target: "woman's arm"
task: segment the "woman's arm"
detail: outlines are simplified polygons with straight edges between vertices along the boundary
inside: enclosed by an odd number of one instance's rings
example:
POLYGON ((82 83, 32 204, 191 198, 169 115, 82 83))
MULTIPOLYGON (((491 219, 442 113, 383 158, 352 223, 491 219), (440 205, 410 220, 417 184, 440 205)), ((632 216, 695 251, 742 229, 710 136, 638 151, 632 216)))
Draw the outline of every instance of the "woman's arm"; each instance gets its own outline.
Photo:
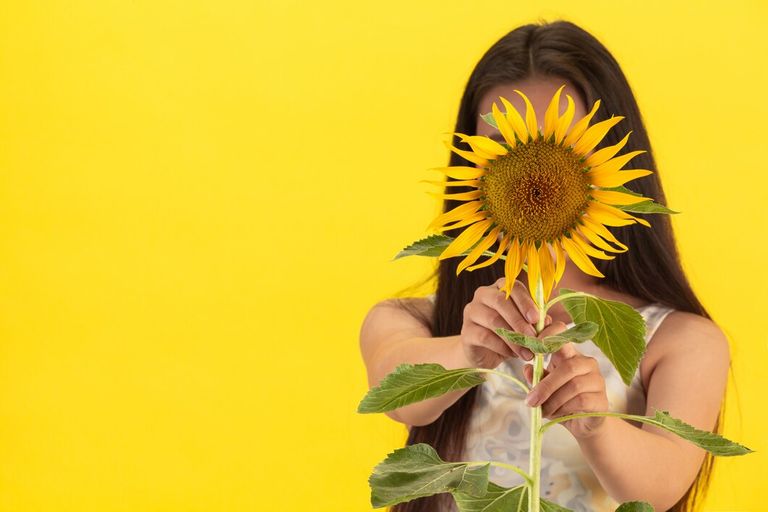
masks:
MULTIPOLYGON (((620 418, 606 417, 604 423, 588 436, 577 438, 582 451, 605 490, 617 501, 643 500, 652 504, 657 511, 667 510, 679 500, 693 481, 703 461, 705 451, 689 442, 665 430, 644 423, 640 429, 620 418)), ((712 431, 725 393, 730 356, 727 339, 713 322, 693 314, 673 311, 661 324, 650 342, 645 356, 657 361, 651 370, 648 386, 646 415, 653 416, 656 410, 667 410, 673 416, 703 430, 712 431)))
MULTIPOLYGON (((474 367, 466 358, 462 349, 459 336, 441 337, 431 337, 430 331, 409 313, 390 301, 383 301, 373 307, 366 317, 362 325, 360 335, 360 347, 367 370, 369 386, 374 388, 389 373, 402 363, 437 363, 448 369, 474 367)), ((461 389, 430 399, 408 405, 386 413, 389 417, 404 424, 420 426, 432 423, 450 406, 469 390, 461 389)))

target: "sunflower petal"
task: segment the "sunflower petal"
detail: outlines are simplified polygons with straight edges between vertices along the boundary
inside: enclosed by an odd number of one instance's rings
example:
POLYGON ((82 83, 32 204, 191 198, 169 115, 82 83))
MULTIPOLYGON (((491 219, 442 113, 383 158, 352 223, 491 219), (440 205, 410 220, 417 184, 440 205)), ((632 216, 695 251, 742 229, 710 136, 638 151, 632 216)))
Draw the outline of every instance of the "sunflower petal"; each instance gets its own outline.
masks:
POLYGON ((623 116, 612 116, 611 118, 597 123, 587 129, 574 146, 573 151, 578 154, 585 155, 598 145, 605 136, 609 130, 624 118, 623 116))
POLYGON ((458 166, 451 166, 447 167, 442 167, 429 169, 439 171, 452 178, 460 180, 467 180, 479 178, 485 175, 486 171, 480 167, 458 166))
POLYGON ((555 251, 556 255, 556 259, 555 278, 554 277, 555 284, 559 283, 563 275, 565 269, 566 261, 564 250, 558 239, 553 244, 555 251))
POLYGON ((473 214, 482 207, 483 203, 482 201, 472 201, 474 202, 464 203, 449 211, 439 215, 431 222, 427 228, 428 230, 434 227, 442 226, 450 222, 462 219, 473 214))
POLYGON ((515 108, 506 98, 500 97, 500 99, 506 110, 506 116, 509 123, 522 143, 526 143, 529 139, 529 135, 524 121, 521 116, 515 108))
POLYGON ((516 89, 513 91, 522 97, 526 105, 526 125, 532 139, 535 140, 538 138, 538 123, 535 112, 533 106, 527 96, 522 92, 516 89))
POLYGON ((554 284, 555 270, 548 244, 544 241, 539 250, 539 263, 544 292, 543 297, 544 301, 548 301, 550 295, 554 284))
MULTIPOLYGON (((613 247, 585 225, 582 225, 578 227, 577 231, 594 245, 606 251, 614 252, 619 253, 626 252, 626 249, 617 249, 613 247)), ((581 218, 584 220, 584 217, 581 218)))
POLYGON ((572 122, 575 111, 575 105, 574 101, 570 95, 566 95, 568 103, 566 110, 562 117, 558 120, 558 124, 555 133, 555 142, 559 144, 563 139, 572 122))
POLYGON ((590 175, 597 175, 608 174, 619 171, 630 160, 637 155, 647 152, 643 150, 639 150, 630 152, 614 158, 598 166, 593 167, 589 170, 590 175))
POLYGON ((464 186, 475 187, 479 187, 481 182, 478 180, 447 180, 443 181, 425 180, 419 180, 420 183, 426 183, 438 186, 445 187, 457 187, 464 186))
POLYGON ((612 205, 622 205, 633 204, 644 201, 651 200, 651 198, 629 194, 612 190, 604 190, 594 189, 589 192, 592 197, 604 203, 612 205))
POLYGON ((624 138, 618 143, 614 145, 603 148, 588 156, 585 162, 585 166, 591 167, 595 167, 609 160, 624 147, 632 131, 630 130, 624 138))
POLYGON ((498 247, 494 255, 482 262, 471 266, 465 269, 470 272, 474 270, 488 266, 496 262, 501 256, 503 254, 509 243, 509 236, 504 236, 500 242, 498 247))
POLYGON ((535 246, 535 243, 531 242, 528 246, 527 254, 527 273, 529 293, 538 306, 542 306, 542 304, 538 304, 536 300, 536 292, 541 271, 538 251, 535 246))
POLYGON ((510 245, 507 254, 505 262, 505 276, 506 278, 504 290, 506 294, 506 298, 509 298, 513 284, 521 270, 524 256, 525 245, 524 243, 522 248, 519 241, 516 237, 510 245))
POLYGON ((646 226, 650 227, 649 223, 643 219, 635 217, 615 207, 601 203, 597 201, 590 201, 587 210, 587 214, 605 225, 619 226, 628 225, 637 222, 646 226))
POLYGON ((465 151, 454 147, 453 145, 446 141, 444 141, 445 145, 451 150, 466 160, 482 167, 488 166, 488 162, 486 158, 483 158, 475 153, 470 151, 465 151))
POLYGON ((567 134, 563 143, 564 146, 570 146, 577 142, 587 128, 589 122, 596 112, 601 102, 598 98, 594 104, 591 111, 575 123, 567 134))
POLYGON ((466 268, 476 262, 479 257, 496 241, 501 228, 497 227, 490 231, 488 235, 471 251, 457 267, 457 275, 466 268))
POLYGON ((545 139, 548 139, 554 132, 558 124, 559 116, 560 94, 565 85, 562 85, 554 94, 545 112, 543 135, 545 139))
POLYGON ((480 198, 484 193, 480 190, 473 190, 473 191, 457 193, 444 194, 431 192, 426 192, 429 194, 437 198, 453 200, 462 200, 466 201, 480 198))
POLYGON ((476 243, 483 235, 485 231, 491 224, 491 220, 484 220, 469 226, 448 245, 437 259, 442 260, 459 255, 476 243))
POLYGON ((481 210, 481 211, 463 219, 451 224, 445 225, 434 229, 439 232, 448 231, 462 227, 466 226, 475 222, 489 218, 489 212, 485 210, 481 210))
POLYGON ((494 102, 492 106, 492 114, 495 121, 500 132, 510 147, 515 147, 516 141, 514 131, 507 119, 494 102))
POLYGON ((628 246, 619 241, 606 227, 598 222, 593 221, 591 218, 582 215, 581 220, 586 227, 606 240, 611 242, 623 249, 624 250, 620 252, 625 252, 628 250, 628 246))
POLYGON ((585 273, 598 277, 605 277, 594 265, 592 262, 576 244, 570 239, 566 237, 562 237, 561 242, 564 248, 573 262, 585 273))
POLYGON ((457 133, 460 137, 462 141, 467 142, 472 148, 474 152, 479 154, 490 155, 485 158, 491 159, 495 159, 496 157, 506 155, 508 151, 499 143, 485 136, 469 136, 457 133))
POLYGON ((575 234, 571 239, 579 246, 586 255, 600 259, 610 260, 615 258, 615 256, 606 254, 606 253, 593 247, 578 234, 575 234))
POLYGON ((593 185, 606 188, 620 186, 632 180, 652 174, 653 171, 642 169, 633 169, 629 170, 617 171, 610 174, 591 175, 590 179, 593 185))
POLYGON ((458 136, 461 141, 470 145, 471 151, 479 157, 487 160, 491 160, 495 159, 497 155, 491 152, 487 152, 483 150, 475 144, 469 141, 472 136, 457 132, 452 135, 458 136))

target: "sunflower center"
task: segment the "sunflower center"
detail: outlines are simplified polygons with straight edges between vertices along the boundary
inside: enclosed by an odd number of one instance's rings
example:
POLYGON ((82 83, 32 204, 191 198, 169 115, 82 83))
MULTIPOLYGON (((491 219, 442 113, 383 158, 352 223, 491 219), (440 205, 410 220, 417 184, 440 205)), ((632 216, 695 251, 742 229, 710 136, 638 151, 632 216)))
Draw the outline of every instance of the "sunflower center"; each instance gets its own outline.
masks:
POLYGON ((579 162, 580 156, 560 145, 538 139, 526 144, 515 146, 507 155, 499 157, 491 162, 487 172, 482 179, 480 187, 485 197, 485 207, 491 214, 494 221, 509 235, 528 241, 554 240, 575 226, 577 220, 588 205, 589 179, 583 171, 584 165, 579 162))

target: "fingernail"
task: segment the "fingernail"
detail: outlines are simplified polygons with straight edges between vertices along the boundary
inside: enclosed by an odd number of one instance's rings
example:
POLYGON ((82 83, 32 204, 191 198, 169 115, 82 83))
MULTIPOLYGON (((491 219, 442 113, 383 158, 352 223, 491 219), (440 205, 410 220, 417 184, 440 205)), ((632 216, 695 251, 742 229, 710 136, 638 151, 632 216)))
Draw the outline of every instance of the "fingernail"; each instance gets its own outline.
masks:
POLYGON ((537 320, 536 316, 536 312, 532 310, 529 310, 526 314, 526 318, 527 318, 529 322, 534 322, 537 320))
POLYGON ((536 398, 536 394, 532 392, 527 395, 527 396, 525 400, 526 405, 531 406, 535 406, 536 398))

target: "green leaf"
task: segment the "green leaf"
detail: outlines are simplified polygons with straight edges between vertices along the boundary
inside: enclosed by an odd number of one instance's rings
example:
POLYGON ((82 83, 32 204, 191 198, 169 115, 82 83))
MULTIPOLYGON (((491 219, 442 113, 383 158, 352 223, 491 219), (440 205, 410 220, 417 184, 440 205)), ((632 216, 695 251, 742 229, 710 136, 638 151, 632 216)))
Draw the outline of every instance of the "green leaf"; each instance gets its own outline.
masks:
POLYGON ((496 129, 498 129, 498 127, 492 113, 487 113, 485 114, 481 114, 481 116, 482 120, 491 126, 496 129))
MULTIPOLYGON (((614 187, 600 187, 601 190, 604 190, 620 192, 635 196, 642 196, 642 194, 636 192, 629 189, 624 186, 616 186, 614 187)), ((646 199, 649 200, 651 199, 646 199)))
POLYGON ((444 250, 453 240, 453 238, 442 234, 434 234, 414 242, 400 251, 393 259, 394 260, 402 257, 414 255, 435 257, 440 255, 444 250))
POLYGON ((670 416, 669 411, 662 411, 656 410, 654 418, 641 416, 636 418, 644 418, 644 420, 637 420, 654 425, 669 431, 685 439, 717 456, 730 456, 743 455, 754 451, 738 443, 729 440, 716 433, 709 432, 697 429, 679 419, 670 416))
POLYGON ((438 364, 434 363, 411 364, 407 363, 400 365, 382 379, 379 386, 371 388, 358 406, 357 413, 374 413, 390 411, 412 403, 439 396, 454 390, 473 387, 485 381, 483 373, 474 368, 464 368, 449 370, 438 364))
POLYGON ((488 482, 487 492, 482 496, 472 496, 460 490, 452 491, 452 494, 460 512, 522 512, 528 510, 527 501, 527 487, 525 484, 512 488, 506 488, 498 485, 492 482, 488 482))
POLYGON ((470 497, 481 497, 486 494, 489 482, 488 478, 490 463, 471 467, 465 462, 444 462, 432 447, 424 443, 419 443, 393 451, 375 467, 368 481, 371 489, 371 503, 374 508, 389 506, 426 496, 458 490, 470 497))
POLYGON ((561 506, 557 504, 544 499, 540 497, 540 508, 542 512, 573 512, 572 510, 561 506))
POLYGON ((588 322, 579 323, 557 335, 548 336, 542 339, 535 338, 502 328, 496 328, 495 332, 509 342, 526 347, 535 353, 539 353, 543 354, 555 352, 561 348, 564 344, 570 342, 581 343, 591 338, 598 331, 599 327, 596 323, 588 322))
POLYGON ((654 512, 654 509, 649 503, 640 501, 632 501, 623 503, 617 508, 615 512, 654 512))
MULTIPOLYGON (((591 295, 576 295, 562 300, 564 307, 575 323, 580 323, 590 321, 596 323, 599 327, 598 332, 592 337, 592 341, 606 356, 617 370, 625 384, 629 386, 636 372, 646 348, 645 339, 646 324, 644 318, 634 309, 630 306, 621 302, 601 299, 591 295)), ((564 288, 560 288, 560 296, 575 291, 564 288)))
POLYGON ((625 212, 655 214, 653 213, 666 214, 678 214, 682 212, 672 210, 663 205, 662 205, 651 200, 628 205, 614 205, 625 212))

